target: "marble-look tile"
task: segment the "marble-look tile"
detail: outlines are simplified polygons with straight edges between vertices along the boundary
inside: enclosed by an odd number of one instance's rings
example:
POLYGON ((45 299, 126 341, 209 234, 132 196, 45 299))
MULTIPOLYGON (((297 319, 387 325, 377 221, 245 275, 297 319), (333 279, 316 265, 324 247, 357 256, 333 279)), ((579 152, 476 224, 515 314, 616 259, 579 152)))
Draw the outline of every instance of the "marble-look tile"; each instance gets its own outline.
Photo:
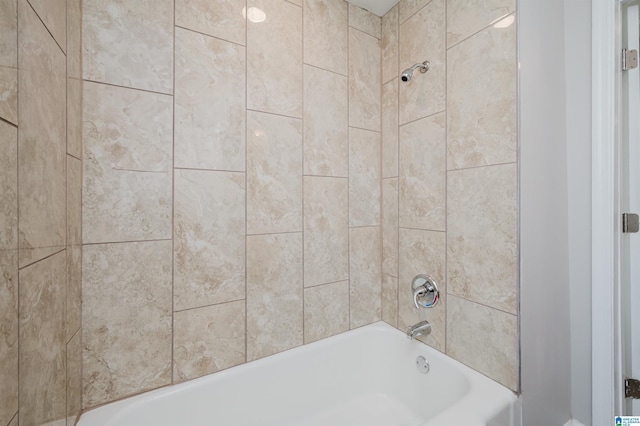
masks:
POLYGON ((344 75, 348 73, 348 3, 342 0, 304 0, 303 8, 304 12, 304 63, 344 75))
POLYGON ((249 111, 247 111, 247 130, 248 134, 247 147, 247 234, 257 234, 302 231, 302 120, 286 117, 249 111))
POLYGON ((349 249, 350 253, 350 328, 355 328, 381 320, 382 285, 381 262, 381 241, 380 226, 374 227, 365 227, 353 228, 349 229, 350 241, 349 249))
POLYGON ((74 157, 67 155, 67 176, 66 180, 67 184, 67 245, 78 245, 82 244, 82 201, 81 197, 82 193, 82 161, 74 157))
POLYGON ((62 50, 62 51, 66 52, 67 47, 67 0, 28 0, 31 5, 45 25, 47 29, 53 36, 55 40, 62 50))
POLYGON ((398 177, 398 134, 399 130, 398 125, 398 83, 399 79, 393 79, 382 86, 382 117, 381 130, 382 138, 382 178, 398 177))
POLYGON ((314 67, 305 65, 304 70, 304 171, 305 175, 335 176, 344 177, 348 176, 348 77, 314 67))
POLYGON ((419 339, 441 351, 445 351, 445 331, 446 321, 445 316, 447 299, 446 295, 445 270, 445 245, 446 241, 445 233, 401 228, 400 233, 398 296, 398 326, 402 331, 422 320, 428 320, 432 326, 432 332, 425 338, 420 336, 419 339), (434 278, 439 287, 440 297, 438 304, 434 308, 417 310, 414 305, 411 283, 416 274, 427 274, 434 278))
POLYGON ((382 179, 382 245, 383 243, 382 273, 398 277, 398 229, 399 225, 398 206, 398 178, 382 179))
POLYGON ((19 420, 18 412, 16 412, 8 425, 9 426, 19 426, 18 422, 19 420))
POLYGON ((82 38, 83 48, 83 73, 85 79, 94 81, 170 94, 173 89, 173 70, 174 4, 173 0, 114 0, 107 2, 100 0, 83 0, 82 38))
POLYGON ((515 391, 518 390, 518 378, 519 374, 518 365, 518 331, 517 316, 481 305, 450 295, 447 300, 447 354, 515 391))
POLYGON ((18 371, 19 358, 18 345, 18 257, 17 250, 0 250, 0 372, 0 383, 2 383, 2 391, 0 395, 0 424, 7 425, 18 409, 18 388, 19 384, 18 371))
POLYGON ((374 37, 349 27, 349 126, 371 130, 380 131, 381 92, 380 41, 374 37))
POLYGON ((448 166, 450 170, 511 162, 515 162, 517 157, 517 90, 516 29, 514 24, 506 28, 497 28, 491 27, 450 49, 447 58, 447 88, 448 166))
POLYGON ((304 286, 310 286, 334 282, 348 279, 348 179, 342 178, 316 177, 304 177, 304 286))
POLYGON ((248 0, 247 5, 249 11, 253 6, 263 11, 268 18, 261 22, 247 22, 247 108, 254 110, 302 118, 302 93, 303 89, 302 72, 302 8, 280 0, 248 0))
POLYGON ((65 313, 66 254, 62 251, 21 270, 19 274, 20 285, 19 300, 20 307, 19 342, 20 347, 19 364, 20 387, 19 391, 20 411, 20 423, 24 425, 38 425, 66 417, 66 348, 65 313))
POLYGON ((382 278, 382 293, 381 297, 382 301, 381 312, 381 319, 391 325, 397 328, 398 308, 398 277, 391 276, 385 274, 382 278))
POLYGON ((67 45, 66 49, 67 57, 67 77, 77 79, 82 79, 82 0, 66 0, 67 14, 66 19, 67 45))
POLYGON ((66 228, 65 178, 66 134, 66 58, 38 17, 26 0, 19 0, 19 93, 18 172, 19 188, 18 193, 20 209, 19 229, 20 265, 24 265, 54 253, 65 246, 66 228))
POLYGON ((17 19, 17 0, 2 0, 0 3, 0 67, 4 67, 17 68, 17 30, 18 26, 17 19))
POLYGON ((72 78, 67 78, 67 144, 66 149, 67 153, 79 159, 83 159, 83 153, 82 128, 83 124, 82 120, 83 108, 83 80, 72 78))
POLYGON ((17 68, 0 66, 0 118, 17 125, 18 121, 18 72, 17 68))
POLYGON ((399 20, 398 15, 399 5, 396 5, 382 17, 381 57, 382 75, 382 82, 385 83, 398 76, 398 72, 399 46, 398 42, 399 38, 399 20))
POLYGON ((335 283, 317 286, 304 289, 304 343, 307 344, 349 330, 349 281, 342 281, 335 283))
POLYGON ((74 246, 67 246, 66 252, 67 272, 66 301, 66 337, 67 341, 76 333, 81 326, 82 310, 82 245, 76 245, 74 246))
POLYGON ((436 115, 404 125, 400 128, 399 179, 399 222, 402 227, 444 231, 446 219, 445 209, 446 195, 446 150, 445 113, 436 115))
POLYGON ((380 154, 381 150, 380 133, 356 128, 349 128, 349 223, 351 227, 362 226, 380 226, 380 199, 381 193, 380 182, 380 154))
POLYGON ((451 46, 461 41, 498 20, 514 12, 516 8, 516 0, 447 0, 447 45, 451 46))
POLYGON ((445 0, 433 0, 430 4, 400 26, 399 45, 399 69, 403 70, 427 59, 430 63, 430 68, 424 75, 418 70, 414 71, 412 80, 405 82, 401 82, 399 88, 400 124, 404 124, 433 114, 445 110, 446 103, 445 16, 445 0))
POLYGON ((245 170, 245 48, 241 46, 176 27, 175 138, 175 167, 241 171, 245 170))
POLYGON ((422 9, 433 0, 400 0, 398 4, 399 8, 399 21, 401 24, 414 15, 414 14, 422 9))
POLYGON ((81 335, 81 331, 79 330, 67 344, 66 348, 67 360, 66 391, 66 401, 67 399, 66 416, 67 420, 65 426, 74 426, 81 411, 82 375, 82 358, 81 335))
MULTIPOLYGON (((176 26, 182 27, 239 44, 245 45, 246 21, 246 4, 245 0, 175 0, 175 22, 176 26)), ((248 16, 251 18, 251 11, 248 16)))
POLYGON ((241 299, 245 298, 245 173, 238 173, 192 170, 175 170, 174 240, 174 310, 180 310, 241 299))
POLYGON ((285 0, 287 1, 298 6, 302 7, 303 5, 303 1, 301 0, 285 0))
POLYGON ((447 243, 449 292, 454 295, 493 307, 513 314, 517 314, 518 232, 518 202, 517 191, 518 185, 517 164, 509 164, 449 172, 448 183, 447 243))
POLYGON ((302 233, 251 236, 247 237, 247 304, 250 308, 247 313, 247 361, 257 359, 301 345, 303 341, 303 312, 302 233))
POLYGON ((83 363, 83 410, 91 407, 171 383, 171 340, 172 330, 171 241, 161 241, 87 245, 83 246, 82 327, 83 363))
POLYGON ((83 137, 84 143, 83 202, 83 243, 92 243, 165 239, 171 238, 172 193, 172 98, 165 95, 101 84, 86 82, 84 87, 83 137))
POLYGON ((18 133, 17 128, 7 123, 0 121, 0 164, 0 198, 3 202, 0 206, 0 250, 14 249, 18 249, 18 171, 17 167, 18 159, 18 133))
POLYGON ((378 16, 364 9, 349 3, 349 26, 356 29, 364 32, 378 39, 381 39, 381 18, 378 16))
POLYGON ((231 302, 178 312, 174 313, 174 382, 180 382, 199 377, 237 365, 245 362, 245 301, 240 301, 231 302))

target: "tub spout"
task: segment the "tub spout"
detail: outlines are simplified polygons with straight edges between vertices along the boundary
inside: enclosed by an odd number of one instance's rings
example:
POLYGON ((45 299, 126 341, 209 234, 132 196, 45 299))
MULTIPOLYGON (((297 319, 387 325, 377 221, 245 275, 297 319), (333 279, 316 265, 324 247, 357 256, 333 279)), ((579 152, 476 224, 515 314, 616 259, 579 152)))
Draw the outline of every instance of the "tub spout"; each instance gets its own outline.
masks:
POLYGON ((428 321, 424 320, 419 322, 412 326, 408 327, 407 332, 407 338, 413 340, 414 337, 417 337, 422 335, 426 335, 430 334, 431 330, 431 326, 428 321))

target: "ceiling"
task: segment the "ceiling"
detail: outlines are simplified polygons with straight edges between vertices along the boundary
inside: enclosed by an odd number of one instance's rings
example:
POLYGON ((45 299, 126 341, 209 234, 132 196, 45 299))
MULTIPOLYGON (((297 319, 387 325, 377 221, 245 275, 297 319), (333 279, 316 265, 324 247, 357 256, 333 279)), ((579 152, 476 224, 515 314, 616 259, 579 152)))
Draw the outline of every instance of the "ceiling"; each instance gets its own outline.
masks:
POLYGON ((360 7, 369 11, 381 17, 395 5, 399 0, 346 0, 350 3, 360 7))

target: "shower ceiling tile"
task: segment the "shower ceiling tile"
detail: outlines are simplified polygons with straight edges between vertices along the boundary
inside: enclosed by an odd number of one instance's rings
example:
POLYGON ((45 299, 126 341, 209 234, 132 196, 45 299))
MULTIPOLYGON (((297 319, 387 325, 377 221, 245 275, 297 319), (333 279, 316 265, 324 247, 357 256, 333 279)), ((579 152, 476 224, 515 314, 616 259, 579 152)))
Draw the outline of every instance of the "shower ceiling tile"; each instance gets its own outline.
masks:
POLYGON ((305 0, 303 8, 304 12, 304 63, 341 74, 346 75, 348 71, 347 57, 348 53, 348 4, 341 0, 305 0))
POLYGON ((447 5, 447 46, 451 46, 486 27, 495 21, 515 11, 516 5, 516 0, 448 0, 447 5))
POLYGON ((246 21, 244 15, 246 15, 245 0, 175 0, 175 25, 239 44, 245 45, 246 21))

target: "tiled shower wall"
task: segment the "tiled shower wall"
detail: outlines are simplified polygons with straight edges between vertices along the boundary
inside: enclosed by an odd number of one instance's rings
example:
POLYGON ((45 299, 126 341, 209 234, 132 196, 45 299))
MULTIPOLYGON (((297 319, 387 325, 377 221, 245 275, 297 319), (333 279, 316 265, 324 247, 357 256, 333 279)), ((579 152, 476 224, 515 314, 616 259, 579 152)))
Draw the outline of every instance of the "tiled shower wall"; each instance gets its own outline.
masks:
POLYGON ((81 407, 81 252, 82 125, 81 42, 81 0, 0 0, 0 198, 2 202, 0 210, 0 426, 73 425, 81 407))
POLYGON ((83 407, 87 408, 161 386, 184 381, 307 343, 381 319, 381 178, 381 19, 340 0, 143 0, 83 0, 84 153, 83 208, 83 407))
POLYGON ((514 0, 404 0, 382 18, 382 127, 383 319, 403 330, 425 317, 433 324, 433 331, 424 341, 514 390, 519 390, 517 238, 518 198, 516 92, 516 29, 514 0), (443 298, 434 309, 418 312, 413 306, 410 282, 417 273, 431 274, 439 284, 443 298), (431 68, 425 75, 416 71, 409 82, 400 82, 399 71, 429 59, 431 68))

